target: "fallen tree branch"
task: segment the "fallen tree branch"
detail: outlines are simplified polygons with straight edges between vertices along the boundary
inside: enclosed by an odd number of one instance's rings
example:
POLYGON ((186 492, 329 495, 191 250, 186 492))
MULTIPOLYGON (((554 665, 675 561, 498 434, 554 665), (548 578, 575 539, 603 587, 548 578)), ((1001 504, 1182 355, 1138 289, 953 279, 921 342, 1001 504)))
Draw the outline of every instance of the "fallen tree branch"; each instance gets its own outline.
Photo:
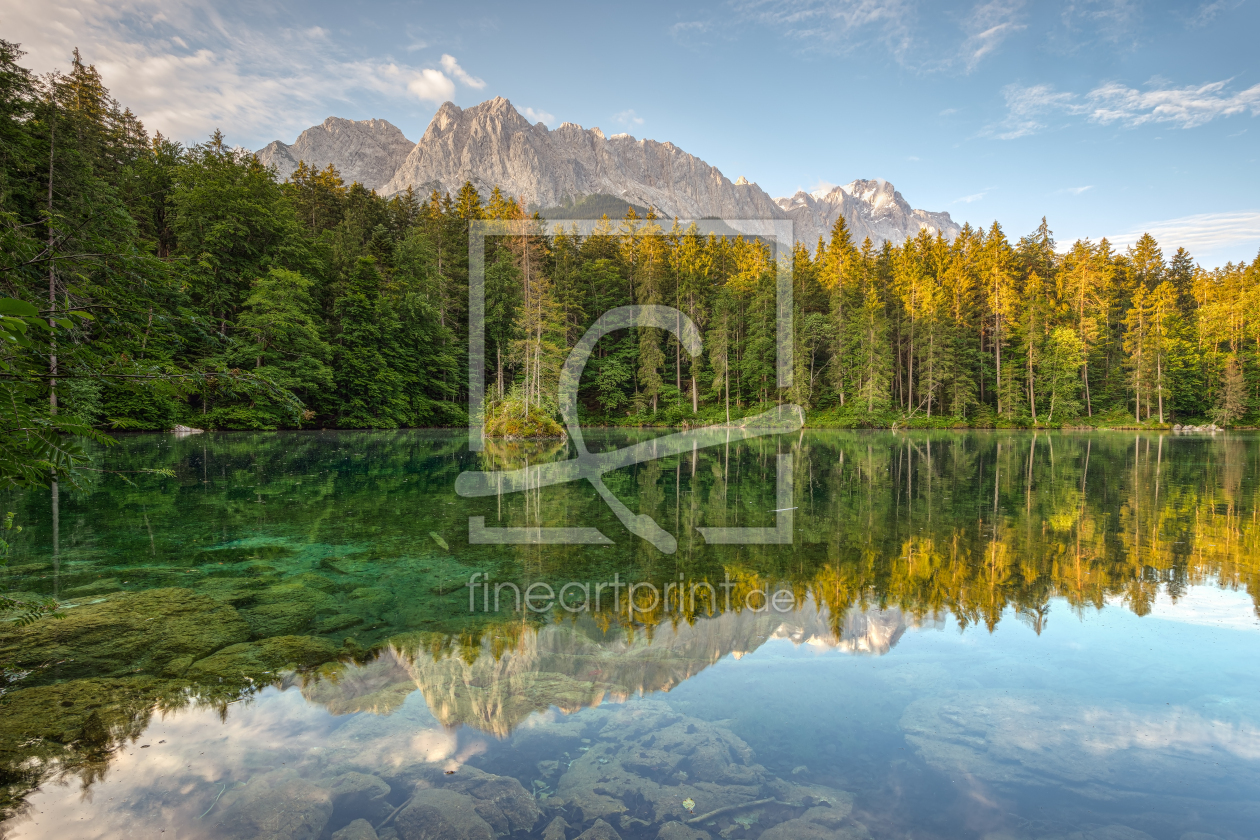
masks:
POLYGON ((685 821, 686 824, 691 825, 698 824, 704 821, 712 819, 725 814, 749 808, 770 804, 786 804, 780 802, 774 797, 762 799, 739 804, 722 807, 700 816, 694 817, 685 821))

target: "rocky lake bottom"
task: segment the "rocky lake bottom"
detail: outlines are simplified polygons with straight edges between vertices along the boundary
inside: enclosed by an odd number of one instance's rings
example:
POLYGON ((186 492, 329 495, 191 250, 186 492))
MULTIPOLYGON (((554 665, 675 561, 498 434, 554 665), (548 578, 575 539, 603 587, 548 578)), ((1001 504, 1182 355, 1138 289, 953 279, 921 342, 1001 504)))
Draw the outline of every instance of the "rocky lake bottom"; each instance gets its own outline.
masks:
POLYGON ((5 574, 9 590, 57 596, 65 617, 0 628, 0 773, 4 838, 254 838, 316 840, 541 838, 545 840, 831 840, 865 838, 1012 840, 1255 840, 1260 834, 1260 621, 1251 588, 1258 581, 1251 470, 1260 438, 1215 442, 1096 438, 815 436, 703 458, 694 454, 609 480, 615 492, 677 534, 701 524, 772 524, 776 451, 795 446, 796 545, 719 550, 680 538, 677 555, 660 555, 616 530, 588 490, 551 507, 542 494, 464 501, 448 489, 471 457, 445 435, 215 436, 190 443, 143 435, 124 440, 115 466, 178 463, 176 479, 62 492, 53 529, 47 494, 9 499, 25 526, 5 574), (726 604, 667 604, 633 611, 479 612, 469 573, 516 581, 727 579, 734 595, 726 604), (615 547, 482 546, 466 541, 468 515, 514 524, 545 518, 599 526, 615 547), (754 594, 787 591, 782 610, 754 594))

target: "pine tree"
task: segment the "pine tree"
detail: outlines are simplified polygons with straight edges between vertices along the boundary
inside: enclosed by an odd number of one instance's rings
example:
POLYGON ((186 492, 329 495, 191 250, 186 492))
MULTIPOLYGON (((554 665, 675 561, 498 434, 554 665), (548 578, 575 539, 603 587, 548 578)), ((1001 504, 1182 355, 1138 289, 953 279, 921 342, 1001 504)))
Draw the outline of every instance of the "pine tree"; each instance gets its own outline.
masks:
POLYGON ((1242 369, 1236 354, 1230 354, 1227 359, 1219 398, 1213 414, 1214 422, 1227 427, 1247 413, 1246 385, 1242 369))
POLYGON ((1165 265, 1162 251, 1154 237, 1145 232, 1129 250, 1126 254, 1131 283, 1143 287, 1150 292, 1164 280, 1165 265))

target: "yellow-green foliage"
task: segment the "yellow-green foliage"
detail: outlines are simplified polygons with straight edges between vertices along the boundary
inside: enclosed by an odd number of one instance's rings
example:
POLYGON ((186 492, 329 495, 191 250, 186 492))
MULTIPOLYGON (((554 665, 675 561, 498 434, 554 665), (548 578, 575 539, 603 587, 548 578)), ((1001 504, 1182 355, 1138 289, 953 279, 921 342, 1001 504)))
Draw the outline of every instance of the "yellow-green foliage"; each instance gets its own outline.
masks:
POLYGON ((485 433, 487 437, 512 440, 533 439, 562 438, 566 437, 565 428, 538 405, 525 406, 519 399, 508 397, 488 409, 486 418, 485 433))

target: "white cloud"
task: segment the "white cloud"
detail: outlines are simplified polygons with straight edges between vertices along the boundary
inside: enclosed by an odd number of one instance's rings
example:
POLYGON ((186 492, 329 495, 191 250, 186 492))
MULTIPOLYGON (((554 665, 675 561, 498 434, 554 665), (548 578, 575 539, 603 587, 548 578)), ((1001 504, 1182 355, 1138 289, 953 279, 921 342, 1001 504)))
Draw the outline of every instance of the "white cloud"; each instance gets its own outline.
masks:
POLYGON ((1260 115, 1260 83, 1237 93, 1226 92, 1229 79, 1198 86, 1152 88, 1142 92, 1117 83, 1104 84, 1087 94, 1091 120, 1104 124, 1120 121, 1131 127, 1153 122, 1174 124, 1182 128, 1191 128, 1208 122, 1218 117, 1229 116, 1250 112, 1252 116, 1260 115))
POLYGON ((1046 126, 1041 120, 1048 113, 1058 111, 1070 111, 1077 107, 1073 103, 1075 95, 1068 92, 1058 92, 1050 85, 1023 86, 1016 84, 1009 84, 1001 90, 1007 106, 1007 115, 996 131, 989 130, 1000 139, 1009 140, 1035 133, 1046 126))
POLYGON ((769 28, 801 44, 805 50, 846 53, 869 46, 883 46, 903 67, 924 72, 963 70, 970 73, 985 59, 995 53, 1008 38, 1028 28, 1022 19, 1027 0, 978 0, 962 15, 923 0, 734 0, 735 20, 762 30, 769 28))
POLYGON ((628 109, 617 113, 613 117, 614 121, 627 126, 636 125, 643 125, 644 119, 636 114, 635 109, 628 109))
POLYGON ((912 27, 916 11, 913 0, 784 0, 745 0, 736 3, 737 14, 747 20, 763 26, 774 26, 787 36, 800 41, 811 47, 845 51, 866 42, 874 41, 884 43, 899 61, 908 55, 912 44, 912 27))
POLYGON ((462 84, 479 90, 484 88, 486 84, 482 79, 474 77, 469 74, 460 66, 455 58, 448 54, 443 54, 440 60, 440 63, 443 69, 462 84))
POLYGON ((987 194, 987 191, 980 192, 955 199, 952 203, 972 203, 981 199, 987 194))
MULTIPOLYGON (((210 0, 128 0, 111 3, 50 0, 40 3, 0 0, 5 39, 21 43, 28 54, 22 62, 37 72, 66 68, 72 48, 79 46, 85 60, 96 65, 114 96, 140 116, 146 128, 186 142, 202 140, 216 128, 223 128, 230 142, 245 140, 256 146, 278 137, 288 137, 333 113, 352 112, 373 96, 401 99, 413 95, 434 103, 452 97, 455 88, 448 74, 349 53, 327 30, 311 26, 291 26, 264 4, 228 14, 210 0)), ((473 88, 485 83, 467 73, 451 57, 452 76, 473 88)))
POLYGON ((1143 233, 1148 232, 1163 244, 1166 253, 1178 247, 1185 247, 1196 256, 1228 250, 1237 250, 1248 243, 1256 242, 1260 246, 1260 211, 1254 210, 1193 215, 1161 221, 1153 222, 1107 238, 1115 245, 1124 246, 1134 244, 1143 233))
POLYGON ((1214 21, 1222 12, 1232 11, 1242 5, 1243 0, 1214 0, 1214 2, 1203 2, 1187 20, 1187 25, 1192 28, 1199 28, 1207 25, 1214 21))
POLYGON ((454 82, 440 71, 431 68, 422 70, 407 85, 408 90, 420 99, 438 104, 454 98, 455 88, 454 82))
POLYGON ((521 110, 522 115, 534 123, 541 122, 549 126, 553 125, 556 119, 554 115, 544 110, 536 110, 530 107, 526 107, 521 110))
POLYGON ((702 37, 710 32, 713 28, 713 24, 708 21, 697 20, 695 21, 684 21, 675 23, 669 27, 670 35, 678 42, 686 45, 703 43, 702 37))
POLYGON ((131 0, 124 4, 85 3, 72 0, 50 0, 40 3, 0 0, 6 39, 20 43, 28 54, 22 62, 37 72, 66 68, 72 48, 79 46, 86 61, 95 64, 113 95, 140 116, 147 128, 187 142, 202 140, 216 128, 224 128, 230 142, 246 138, 258 145, 276 137, 290 135, 327 116, 339 101, 348 109, 362 103, 365 93, 402 98, 417 70, 347 54, 319 27, 286 28, 261 7, 227 19, 210 0, 131 0))
POLYGON ((989 0, 974 7, 964 23, 964 30, 968 34, 960 49, 963 62, 967 71, 973 70, 983 58, 994 52, 1010 36, 1027 28, 1025 24, 1018 22, 1017 17, 1023 6, 1022 0, 989 0))
POLYGON ((1074 195, 1080 195, 1089 190, 1093 189, 1093 185, 1088 185, 1084 186, 1063 188, 1063 189, 1056 191, 1060 194, 1067 193, 1074 195))
POLYGON ((1087 45, 1101 40, 1116 45, 1136 46, 1141 32, 1142 9, 1139 0, 1072 0, 1061 5, 1062 33, 1052 33, 1052 38, 1063 41, 1069 51, 1076 51, 1087 45))
POLYGON ((1002 89, 1008 113, 1001 123, 986 132, 1001 139, 1012 139, 1032 134, 1047 127, 1044 120, 1053 115, 1083 116, 1098 124, 1120 123, 1130 128, 1150 123, 1168 123, 1180 128, 1193 128, 1217 118, 1249 113, 1253 116, 1260 115, 1260 83, 1239 92, 1227 91, 1228 80, 1196 86, 1172 87, 1162 80, 1152 80, 1147 90, 1141 91, 1114 82, 1101 85, 1083 96, 1068 91, 1058 91, 1046 84, 1030 86, 1008 85, 1002 89))

